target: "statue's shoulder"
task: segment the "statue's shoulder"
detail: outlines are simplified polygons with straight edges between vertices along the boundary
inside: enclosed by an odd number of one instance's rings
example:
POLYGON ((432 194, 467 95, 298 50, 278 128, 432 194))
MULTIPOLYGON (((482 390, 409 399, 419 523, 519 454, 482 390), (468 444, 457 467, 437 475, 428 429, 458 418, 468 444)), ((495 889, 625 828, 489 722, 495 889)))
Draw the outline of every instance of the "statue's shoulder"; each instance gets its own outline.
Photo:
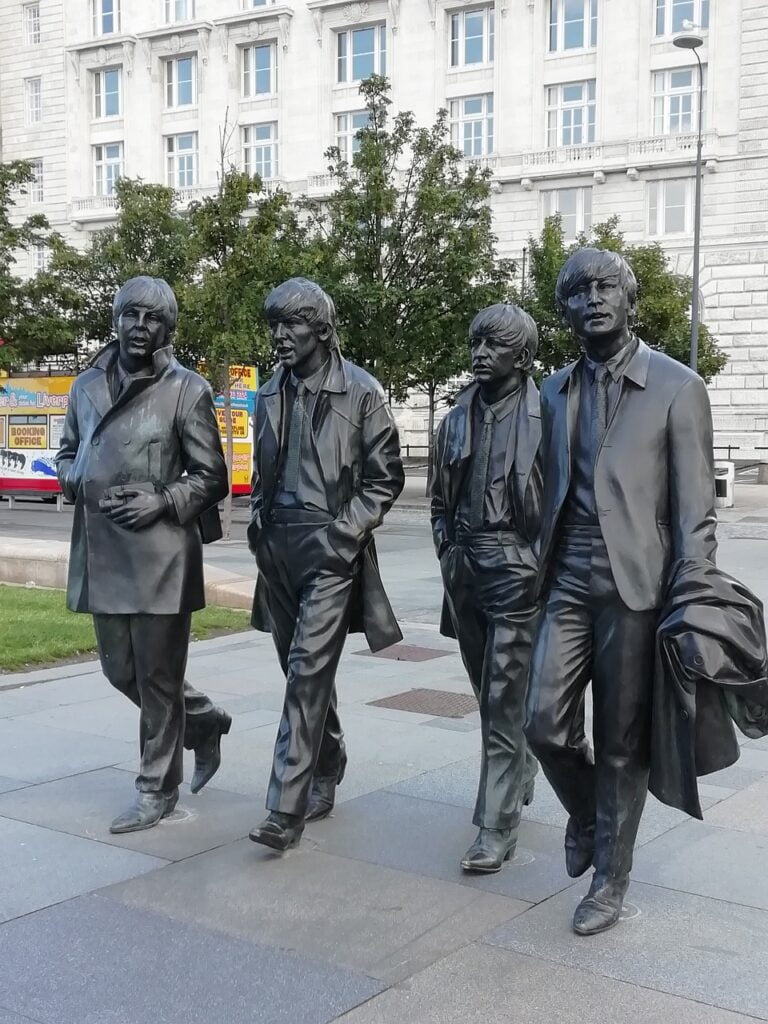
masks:
POLYGON ((560 369, 543 380, 540 389, 541 400, 544 401, 552 397, 561 390, 563 385, 573 372, 579 360, 575 360, 560 369))
POLYGON ((364 369, 348 360, 342 358, 341 362, 345 379, 345 383, 348 391, 355 391, 361 394, 372 394, 385 399, 386 395, 381 384, 374 376, 364 369))

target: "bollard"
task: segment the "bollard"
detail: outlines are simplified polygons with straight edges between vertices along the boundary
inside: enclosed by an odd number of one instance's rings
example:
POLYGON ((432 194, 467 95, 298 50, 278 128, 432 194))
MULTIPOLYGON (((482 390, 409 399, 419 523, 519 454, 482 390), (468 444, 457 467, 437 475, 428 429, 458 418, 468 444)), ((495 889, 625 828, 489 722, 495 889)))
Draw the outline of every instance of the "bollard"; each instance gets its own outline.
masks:
POLYGON ((715 479, 715 508, 732 508, 734 503, 735 466, 733 462, 727 461, 715 461, 714 465, 715 479))

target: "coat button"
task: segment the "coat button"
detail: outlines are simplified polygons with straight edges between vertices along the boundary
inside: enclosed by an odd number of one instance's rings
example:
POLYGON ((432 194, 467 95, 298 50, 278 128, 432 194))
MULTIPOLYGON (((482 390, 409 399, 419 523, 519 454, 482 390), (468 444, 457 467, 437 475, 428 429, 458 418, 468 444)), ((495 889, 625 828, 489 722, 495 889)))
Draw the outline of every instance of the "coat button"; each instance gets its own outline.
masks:
POLYGON ((100 441, 99 437, 94 437, 91 442, 94 447, 99 445, 100 441))
POLYGON ((689 714, 687 710, 682 708, 680 713, 683 720, 688 720, 689 716, 689 714))
POLYGON ((693 660, 695 665, 699 665, 699 666, 704 664, 704 657, 701 655, 696 655, 693 660))

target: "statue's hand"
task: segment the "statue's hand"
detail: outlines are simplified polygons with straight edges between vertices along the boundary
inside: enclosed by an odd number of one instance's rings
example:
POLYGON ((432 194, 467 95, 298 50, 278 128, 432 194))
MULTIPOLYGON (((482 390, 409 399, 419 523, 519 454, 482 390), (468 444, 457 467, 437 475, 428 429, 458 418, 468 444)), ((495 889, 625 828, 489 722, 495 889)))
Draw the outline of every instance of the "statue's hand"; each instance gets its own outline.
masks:
POLYGON ((162 494, 135 488, 125 487, 99 502, 100 510, 119 526, 129 530, 138 530, 149 526, 166 512, 166 503, 162 494))

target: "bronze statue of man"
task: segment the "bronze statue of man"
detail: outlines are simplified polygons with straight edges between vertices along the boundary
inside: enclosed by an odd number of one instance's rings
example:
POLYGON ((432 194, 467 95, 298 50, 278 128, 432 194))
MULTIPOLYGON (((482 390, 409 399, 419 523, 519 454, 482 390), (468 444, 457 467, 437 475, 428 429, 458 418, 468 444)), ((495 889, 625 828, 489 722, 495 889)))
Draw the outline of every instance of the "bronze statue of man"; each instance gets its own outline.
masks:
POLYGON ((437 440, 431 509, 433 536, 446 591, 440 632, 458 639, 462 659, 479 702, 482 733, 481 771, 473 821, 479 828, 478 836, 460 863, 466 872, 497 872, 515 850, 522 806, 532 801, 536 762, 527 748, 523 730, 529 660, 538 609, 534 594, 537 564, 532 545, 539 530, 541 491, 539 394, 530 376, 538 344, 537 328, 529 315, 515 305, 497 304, 480 311, 471 323, 469 342, 474 383, 464 388, 441 424, 437 440))
POLYGON ((183 772, 183 747, 196 750, 192 792, 201 790, 219 767, 221 736, 230 730, 231 717, 184 681, 192 612, 205 606, 200 517, 228 493, 228 480, 210 386, 197 374, 181 366, 174 357, 171 343, 177 317, 176 298, 166 281, 139 276, 126 282, 114 296, 113 319, 117 339, 101 350, 73 384, 56 464, 63 494, 75 504, 67 598, 71 611, 92 613, 103 672, 111 684, 139 706, 141 763, 136 785, 139 794, 131 807, 111 824, 110 832, 121 833, 151 828, 174 809, 183 772))
POLYGON ((556 287, 557 305, 585 351, 580 358, 544 381, 541 396, 544 484, 538 589, 545 601, 531 660, 526 735, 569 817, 565 838, 566 868, 574 878, 595 866, 590 890, 574 912, 574 930, 583 936, 603 931, 618 922, 629 879, 636 836, 647 793, 656 630, 671 567, 679 558, 713 561, 716 552, 712 420, 705 384, 693 371, 640 341, 630 330, 638 292, 634 274, 622 256, 588 247, 574 253, 562 267, 556 287), (584 730, 585 690, 591 679, 594 718, 592 754, 584 730))
POLYGON ((372 651, 389 646, 402 638, 381 582, 372 534, 403 488, 404 480, 396 426, 380 385, 369 374, 340 356, 334 303, 318 285, 300 277, 282 283, 266 298, 265 309, 280 366, 267 384, 258 391, 254 414, 255 452, 249 542, 259 569, 252 622, 257 629, 271 631, 287 684, 266 803, 270 815, 250 833, 251 840, 281 851, 298 845, 306 821, 329 815, 347 762, 337 709, 335 676, 347 631, 364 631, 372 651))

